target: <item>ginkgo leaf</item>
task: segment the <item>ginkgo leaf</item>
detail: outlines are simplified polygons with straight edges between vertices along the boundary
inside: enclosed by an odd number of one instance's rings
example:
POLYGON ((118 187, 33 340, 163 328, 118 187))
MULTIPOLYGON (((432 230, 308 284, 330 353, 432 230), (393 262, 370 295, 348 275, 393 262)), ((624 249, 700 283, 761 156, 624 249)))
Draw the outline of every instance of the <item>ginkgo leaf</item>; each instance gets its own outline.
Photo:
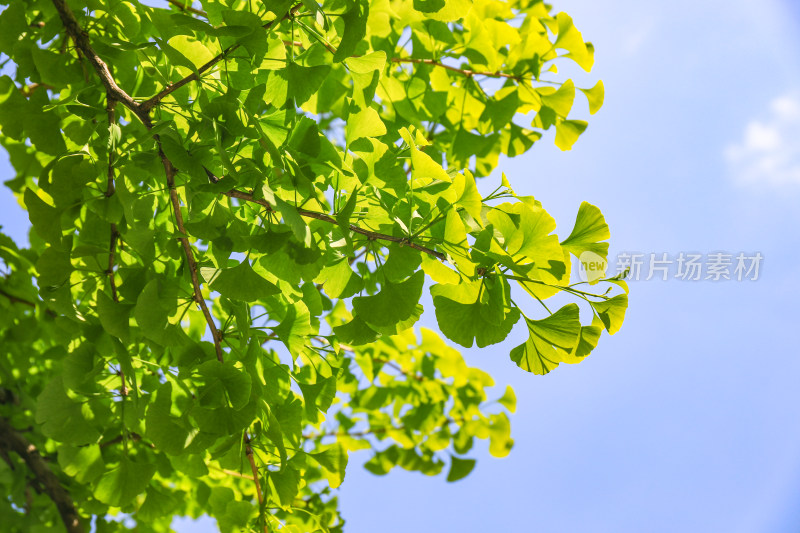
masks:
POLYGON ((491 305, 490 300, 487 296, 488 291, 482 293, 481 283, 462 283, 455 285, 434 285, 431 290, 438 323, 441 330, 448 338, 465 347, 469 348, 476 344, 479 348, 500 342, 505 339, 520 316, 518 311, 514 308, 505 313, 502 305, 491 305))
POLYGON ((569 114, 573 104, 575 95, 575 87, 572 80, 567 80, 556 90, 551 93, 542 94, 541 98, 543 105, 548 106, 560 116, 565 117, 569 114))
POLYGON ((232 362, 228 361, 222 363, 212 360, 201 364, 198 368, 198 372, 206 381, 206 385, 215 386, 218 382, 225 391, 226 395, 231 407, 236 410, 242 409, 248 402, 250 398, 251 386, 251 377, 232 362))
POLYGON ((106 331, 124 341, 128 340, 130 332, 129 320, 132 306, 118 303, 113 301, 110 297, 103 292, 99 292, 97 298, 98 313, 101 324, 106 331))
POLYGON ((274 203, 276 211, 282 215, 285 221, 290 227, 298 240, 307 246, 311 243, 311 233, 309 227, 298 212, 296 208, 278 197, 274 197, 274 203))
POLYGON ((81 404, 70 399, 65 392, 62 379, 58 377, 48 383, 37 399, 35 417, 37 423, 41 425, 42 432, 51 438, 67 443, 77 445, 86 444, 97 441, 99 434, 97 430, 90 422, 91 412, 85 411, 81 404))
POLYGON ((424 280, 424 274, 419 271, 405 281, 399 283, 385 282, 378 293, 373 296, 361 296, 353 298, 352 304, 359 317, 367 324, 378 327, 390 327, 408 319, 413 316, 422 291, 424 280))
POLYGON ((564 151, 570 150, 581 134, 586 130, 588 123, 580 120, 561 120, 556 123, 556 136, 555 143, 557 147, 564 151))
POLYGON ((348 11, 341 16, 344 23, 344 32, 340 43, 333 57, 334 62, 339 62, 352 55, 366 34, 366 27, 369 14, 369 3, 362 0, 356 0, 348 11))
POLYGON ((604 85, 602 80, 600 80, 590 89, 580 89, 587 98, 589 106, 590 114, 596 114, 602 106, 604 102, 604 85))
POLYGON ((606 330, 612 335, 616 333, 620 328, 623 322, 628 305, 628 294, 621 294, 611 298, 597 302, 592 302, 592 306, 602 322, 606 330))
POLYGON ((274 328, 274 331, 287 347, 293 355, 301 353, 306 343, 305 337, 315 332, 311 325, 311 317, 307 306, 302 302, 298 302, 287 307, 286 315, 278 326, 274 328))
POLYGON ((594 63, 593 48, 585 43, 581 34, 574 25, 572 18, 564 12, 557 14, 558 34, 553 47, 564 49, 568 51, 568 56, 586 71, 590 71, 594 63))
POLYGON ((453 183, 457 199, 454 204, 462 207, 476 220, 480 220, 483 207, 483 200, 477 188, 474 176, 469 171, 455 176, 453 183))
POLYGON ((331 488, 337 488, 343 482, 348 461, 348 455, 345 449, 339 445, 329 447, 323 451, 316 453, 310 453, 309 456, 322 466, 331 488))
POLYGON ((555 368, 563 361, 564 353, 570 352, 577 342, 581 331, 578 306, 574 304, 568 304, 549 317, 541 320, 531 320, 526 318, 529 336, 525 343, 513 349, 510 356, 512 360, 522 369, 536 374, 546 374, 555 368))
POLYGON ((146 430, 145 435, 157 448, 169 454, 176 455, 183 451, 189 434, 182 424, 170 414, 172 403, 172 385, 169 381, 159 387, 154 399, 148 407, 145 419, 146 430))
POLYGON ((272 283, 262 277, 254 271, 246 259, 235 267, 223 269, 211 284, 211 288, 230 299, 251 302, 266 298, 272 295, 281 293, 279 289, 272 283))
POLYGON ((321 283, 326 294, 332 298, 348 298, 361 290, 363 283, 361 279, 353 270, 350 265, 348 260, 343 258, 334 263, 323 268, 315 282, 321 283))
POLYGON ((55 244, 61 241, 61 229, 58 210, 54 207, 48 204, 30 189, 26 189, 24 195, 25 205, 28 212, 31 223, 35 231, 46 241, 55 244))
POLYGON ((568 237, 560 245, 578 257, 584 252, 590 251, 606 259, 608 251, 608 243, 602 242, 610 238, 610 231, 603 215, 597 207, 587 202, 582 202, 578 212, 574 228, 568 237))
POLYGON ((101 477, 94 491, 94 496, 100 501, 116 507, 126 506, 133 502, 135 498, 145 490, 156 470, 156 464, 139 461, 135 462, 124 456, 117 466, 110 470, 101 477))
POLYGON ((447 482, 454 482, 462 479, 469 475, 474 468, 476 463, 475 459, 463 459, 451 454, 451 465, 447 477, 447 482))
POLYGON ((594 317, 591 326, 582 326, 578 341, 572 350, 567 354, 562 354, 562 362, 570 364, 576 364, 580 362, 593 351, 597 344, 604 328, 602 321, 598 317, 594 317))

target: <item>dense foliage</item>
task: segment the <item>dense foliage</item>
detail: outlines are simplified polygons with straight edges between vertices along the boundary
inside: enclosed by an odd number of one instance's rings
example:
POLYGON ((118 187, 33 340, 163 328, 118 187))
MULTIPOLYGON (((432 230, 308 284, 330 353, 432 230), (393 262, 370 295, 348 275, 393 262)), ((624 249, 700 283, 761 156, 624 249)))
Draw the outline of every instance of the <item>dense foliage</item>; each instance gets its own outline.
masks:
MULTIPOLYGON (((517 196, 504 175, 494 192, 482 196, 475 182, 495 170, 501 155, 520 156, 552 127, 557 147, 569 149, 588 124, 569 117, 578 90, 571 80, 560 80, 555 66, 568 59, 589 71, 594 51, 566 15, 537 0, 347 0, 317 1, 204 0, 194 7, 172 0, 155 8, 132 0, 6 0, 0 19, 0 129, 17 177, 7 182, 31 216, 30 248, 22 248, 0 233, 0 449, 0 522, 4 531, 74 531, 126 529, 134 520, 140 531, 167 531, 174 516, 211 514, 223 530, 341 531, 336 496, 352 451, 365 450, 366 469, 380 475, 396 466, 456 481, 471 472, 473 439, 489 439, 492 455, 504 456, 512 446, 508 413, 516 408, 512 390, 489 402, 490 375, 471 367, 434 331, 413 328, 423 314, 422 294, 430 290, 436 320, 444 337, 464 347, 495 345, 513 332, 521 338, 509 358, 524 370, 543 375, 562 363, 578 363, 594 348, 603 330, 617 332, 627 306, 626 285, 617 279, 594 281, 585 291, 570 283, 571 255, 607 253, 608 226, 596 206, 581 204, 572 233, 560 241, 552 218, 534 198, 517 196), (559 292, 575 301, 551 312, 544 301, 559 292)), ((593 114, 602 104, 603 85, 581 90, 593 114)))

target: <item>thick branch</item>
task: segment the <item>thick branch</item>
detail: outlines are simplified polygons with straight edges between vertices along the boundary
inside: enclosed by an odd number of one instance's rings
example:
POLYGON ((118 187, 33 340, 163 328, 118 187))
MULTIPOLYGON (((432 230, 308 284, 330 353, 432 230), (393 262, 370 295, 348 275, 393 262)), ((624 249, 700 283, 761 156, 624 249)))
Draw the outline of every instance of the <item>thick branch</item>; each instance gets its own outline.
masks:
POLYGON ((41 456, 36 447, 30 442, 5 419, 0 416, 0 449, 14 452, 21 457, 44 490, 56 506, 68 533, 84 533, 84 528, 80 521, 80 517, 71 498, 58 479, 41 456))
MULTIPOLYGON (((384 234, 361 228, 350 223, 349 228, 352 232, 363 235, 372 240, 380 240, 391 242, 399 243, 437 258, 441 260, 445 260, 445 255, 430 248, 415 243, 411 241, 406 237, 400 237, 384 234)), ((233 189, 224 193, 228 197, 235 198, 255 203, 263 206, 272 212, 273 210, 269 203, 262 199, 254 198, 252 194, 247 193, 233 189)), ((333 224, 338 224, 336 219, 327 214, 301 209, 297 209, 298 213, 304 217, 314 219, 333 224)))
POLYGON ((131 96, 118 86, 113 77, 108 66, 96 53, 89 44, 88 34, 81 29, 73 13, 67 4, 66 0, 51 0, 59 14, 67 33, 71 38, 77 47, 92 65, 100 78, 108 93, 112 94, 114 99, 120 101, 127 107, 138 114, 139 112, 139 105, 135 102, 131 96))
MULTIPOLYGON (((35 302, 20 298, 9 293, 2 289, 0 289, 0 295, 3 296, 13 303, 17 303, 23 305, 34 308, 39 304, 43 302, 35 302)), ((55 312, 50 309, 45 309, 45 314, 51 317, 58 316, 55 312)))
POLYGON ((36 308, 36 303, 17 297, 7 292, 0 288, 0 294, 8 299, 12 303, 16 303, 24 305, 32 308, 36 308))

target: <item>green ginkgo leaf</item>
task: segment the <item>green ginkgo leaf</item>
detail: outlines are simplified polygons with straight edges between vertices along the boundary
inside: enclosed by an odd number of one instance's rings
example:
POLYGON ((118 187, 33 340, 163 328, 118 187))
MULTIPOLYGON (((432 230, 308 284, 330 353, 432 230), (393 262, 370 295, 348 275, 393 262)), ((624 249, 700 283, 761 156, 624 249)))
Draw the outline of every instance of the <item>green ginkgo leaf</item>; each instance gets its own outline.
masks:
POLYGON ((148 407, 145 422, 146 430, 145 435, 158 449, 175 456, 183 451, 189 434, 177 418, 171 415, 172 397, 172 385, 169 381, 159 387, 154 399, 148 407))
POLYGON ((97 299, 98 315, 103 328, 110 334, 119 338, 124 341, 128 340, 130 333, 130 329, 129 322, 132 306, 118 303, 113 301, 108 295, 103 292, 98 292, 97 299))
POLYGON ((557 113, 559 116, 566 117, 569 113, 573 105, 575 94, 575 87, 572 80, 567 80, 556 90, 552 90, 542 94, 541 98, 543 105, 547 106, 557 113))
POLYGON ((592 302, 592 306, 602 322, 606 330, 612 335, 616 333, 620 328, 623 322, 628 305, 628 294, 621 294, 611 298, 597 302, 592 302))
POLYGON ((463 282, 456 285, 434 285, 431 290, 439 328, 449 339, 469 349, 475 343, 479 348, 498 343, 505 339, 520 316, 518 310, 513 308, 505 312, 503 302, 492 302, 489 291, 482 291, 482 283, 471 283, 463 282))
POLYGON ((476 463, 475 459, 463 459, 453 455, 451 455, 451 465, 447 477, 447 482, 453 482, 461 480, 470 474, 474 468, 476 463))
POLYGON ((599 80, 593 88, 589 89, 580 89, 587 98, 589 106, 590 114, 595 114, 602 106, 604 102, 604 85, 602 80, 599 80))
POLYGON ((226 395, 231 407, 236 410, 242 409, 250 401, 251 383, 251 378, 246 372, 239 368, 231 361, 227 361, 222 363, 212 360, 204 363, 198 367, 198 372, 206 381, 206 386, 214 386, 218 383, 225 391, 226 395))
POLYGON ((578 258, 583 252, 590 251, 606 259, 608 251, 608 243, 604 241, 610 238, 610 231, 603 215, 597 207, 587 202, 582 202, 578 212, 574 228, 568 237, 560 245, 578 258))
POLYGON ((337 488, 343 482, 348 461, 348 455, 345 449, 341 445, 327 447, 327 448, 321 452, 307 454, 321 465, 331 488, 337 488))
POLYGON ((65 391, 61 377, 57 377, 47 384, 36 401, 35 420, 40 426, 43 433, 49 437, 69 444, 78 445, 96 442, 99 437, 99 432, 90 422, 91 412, 85 409, 82 404, 74 401, 68 397, 65 391))
POLYGON ((156 470, 156 464, 139 461, 135 462, 127 457, 123 457, 117 466, 106 472, 100 479, 94 491, 94 496, 100 501, 114 507, 127 506, 135 502, 135 498, 145 491, 156 470))
POLYGON ((581 330, 579 315, 579 307, 575 304, 568 304, 549 317, 541 320, 535 320, 525 319, 528 329, 529 336, 526 342, 512 350, 510 356, 512 360, 522 369, 540 375, 547 374, 562 362, 565 354, 570 352, 578 341, 581 330))
POLYGON ((53 244, 58 244, 61 239, 61 228, 59 220, 59 213, 57 209, 47 203, 34 192, 30 189, 26 189, 24 195, 25 206, 28 212, 31 223, 34 229, 42 239, 53 244))
POLYGON ((361 296, 353 298, 352 304, 359 317, 369 325, 377 327, 391 327, 412 317, 415 313, 421 294, 424 281, 424 275, 423 271, 418 271, 404 282, 394 283, 387 281, 382 285, 380 292, 372 296, 361 296))
POLYGON ((223 269, 210 285, 212 289, 233 300, 241 300, 247 302, 252 302, 267 298, 272 295, 279 294, 280 290, 272 283, 265 279, 254 271, 246 259, 235 267, 223 269))
POLYGON ((556 136, 555 143, 557 147, 564 151, 570 150, 581 134, 586 130, 588 123, 581 120, 561 120, 556 123, 556 136))
POLYGON ((352 55, 366 34, 367 21, 369 14, 369 2, 362 0, 355 0, 349 10, 341 16, 344 26, 344 31, 339 45, 333 57, 334 62, 340 62, 352 55))

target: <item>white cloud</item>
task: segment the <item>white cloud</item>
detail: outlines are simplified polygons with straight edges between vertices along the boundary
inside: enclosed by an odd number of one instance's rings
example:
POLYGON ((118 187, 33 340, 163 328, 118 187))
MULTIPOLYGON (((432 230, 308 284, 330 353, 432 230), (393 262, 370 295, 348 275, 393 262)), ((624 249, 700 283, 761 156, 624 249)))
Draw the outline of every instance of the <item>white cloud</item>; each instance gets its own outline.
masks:
POLYGON ((734 178, 741 184, 754 186, 761 185, 776 187, 791 185, 800 185, 800 98, 796 95, 788 95, 777 98, 771 102, 768 113, 763 118, 751 121, 746 127, 741 141, 728 146, 724 154, 734 178))

